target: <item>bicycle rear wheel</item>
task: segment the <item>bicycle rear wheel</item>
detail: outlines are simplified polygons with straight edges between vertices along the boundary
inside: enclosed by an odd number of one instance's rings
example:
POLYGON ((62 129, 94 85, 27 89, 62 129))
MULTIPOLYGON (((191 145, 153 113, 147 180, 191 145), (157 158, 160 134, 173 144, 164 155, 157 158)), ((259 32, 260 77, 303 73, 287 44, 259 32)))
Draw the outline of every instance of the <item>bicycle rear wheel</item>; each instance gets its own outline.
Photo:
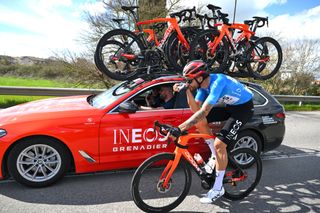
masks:
POLYGON ((142 66, 144 58, 143 53, 145 49, 141 41, 136 35, 129 31, 122 29, 116 29, 118 30, 113 30, 105 34, 99 41, 97 45, 94 57, 95 64, 100 71, 108 76, 113 79, 122 81, 134 78, 139 74, 139 68, 142 66))
POLYGON ((257 153, 253 150, 249 148, 239 148, 229 153, 228 160, 229 158, 228 166, 227 166, 223 185, 225 189, 224 197, 231 200, 238 200, 242 199, 250 194, 255 188, 259 182, 261 178, 262 172, 262 163, 261 159, 257 153), (250 166, 246 163, 242 163, 239 159, 242 157, 250 158, 250 166))
POLYGON ((209 29, 202 32, 195 38, 191 44, 190 49, 190 55, 189 53, 190 60, 203 60, 206 64, 207 62, 208 67, 216 73, 222 73, 227 72, 227 71, 229 67, 229 48, 228 43, 224 37, 223 37, 221 41, 218 45, 213 53, 211 51, 212 49, 208 47, 208 43, 210 43, 214 42, 218 38, 220 34, 218 30, 213 29, 209 29))
POLYGON ((131 191, 133 199, 136 205, 142 210, 146 212, 167 212, 173 209, 179 205, 184 199, 187 195, 190 189, 192 177, 191 174, 190 169, 183 159, 181 160, 177 168, 170 179, 168 188, 164 188, 162 184, 164 180, 160 180, 160 177, 165 167, 169 162, 173 160, 175 155, 171 153, 161 153, 151 157, 142 163, 136 171, 133 177, 131 184, 131 191))
MULTIPOLYGON (((165 50, 166 56, 169 62, 169 65, 173 68, 175 72, 179 72, 178 71, 182 73, 182 70, 189 60, 189 50, 180 42, 176 32, 173 32, 170 36, 167 41, 167 44, 165 50)), ((184 27, 186 28, 181 28, 181 31, 186 40, 187 40, 188 44, 191 44, 194 39, 199 31, 200 30, 193 27, 184 27)))
POLYGON ((263 37, 255 41, 253 46, 248 50, 247 61, 247 69, 255 78, 265 80, 270 78, 274 76, 279 70, 282 63, 282 50, 280 44, 274 39, 270 37, 263 37))

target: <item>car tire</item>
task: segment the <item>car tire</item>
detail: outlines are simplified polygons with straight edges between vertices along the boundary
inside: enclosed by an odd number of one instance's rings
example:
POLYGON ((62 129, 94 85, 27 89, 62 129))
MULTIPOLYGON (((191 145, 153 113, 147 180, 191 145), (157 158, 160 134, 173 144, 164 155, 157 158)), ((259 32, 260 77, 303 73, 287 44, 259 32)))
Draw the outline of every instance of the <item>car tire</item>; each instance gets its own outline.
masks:
POLYGON ((11 176, 18 182, 24 185, 32 187, 43 187, 48 186, 54 183, 64 176, 70 167, 70 155, 68 151, 63 144, 51 138, 38 137, 36 138, 31 138, 21 141, 13 147, 8 156, 8 169, 11 176))
MULTIPOLYGON (((253 131, 249 130, 246 130, 239 133, 236 140, 228 146, 228 150, 231 151, 235 150, 239 148, 248 148, 252 149, 258 153, 260 155, 262 148, 262 141, 258 134, 253 131)), ((246 159, 246 156, 238 156, 238 159, 236 159, 240 165, 249 166, 251 163, 251 158, 246 159)))

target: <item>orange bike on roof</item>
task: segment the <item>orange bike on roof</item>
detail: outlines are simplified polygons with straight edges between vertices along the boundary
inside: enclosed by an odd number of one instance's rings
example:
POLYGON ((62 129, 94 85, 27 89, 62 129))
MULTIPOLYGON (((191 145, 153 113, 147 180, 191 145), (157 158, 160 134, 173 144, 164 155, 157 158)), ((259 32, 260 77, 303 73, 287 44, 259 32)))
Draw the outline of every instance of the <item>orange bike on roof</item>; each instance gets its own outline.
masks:
POLYGON ((245 23, 246 24, 236 23, 230 24, 226 14, 221 12, 219 7, 209 7, 213 5, 208 5, 208 8, 213 11, 215 23, 213 26, 208 24, 210 29, 206 30, 199 34, 190 47, 190 60, 201 59, 207 63, 216 72, 221 72, 236 77, 252 77, 265 80, 274 76, 278 71, 282 62, 282 51, 278 42, 274 39, 270 37, 264 37, 258 38, 255 36, 255 31, 257 27, 263 27, 268 18, 254 17, 253 21, 245 23), (238 29, 240 33, 236 39, 233 38, 233 32, 238 29), (223 23, 217 23, 218 18, 223 23), (258 25, 260 21, 262 21, 263 25, 258 25))
POLYGON ((152 24, 152 23, 167 22, 169 26, 166 30, 163 37, 161 41, 157 46, 158 46, 164 43, 166 40, 171 34, 171 33, 175 31, 179 40, 186 49, 189 50, 190 48, 190 46, 188 42, 185 38, 181 30, 177 20, 176 18, 156 18, 156 19, 144 21, 137 22, 136 25, 138 26, 152 24))
POLYGON ((94 57, 97 68, 112 79, 119 80, 127 80, 154 73, 175 73, 183 68, 188 61, 190 48, 189 41, 198 31, 192 27, 185 27, 180 29, 178 24, 181 20, 185 21, 191 19, 192 14, 195 13, 195 8, 183 10, 179 12, 171 14, 171 18, 159 18, 151 20, 139 22, 139 17, 137 12, 134 11, 140 7, 134 6, 128 7, 122 5, 122 9, 131 13, 134 19, 137 29, 133 32, 123 29, 118 29, 112 30, 105 34, 99 41, 97 45, 94 57), (143 29, 141 25, 154 24, 152 23, 164 24, 168 23, 168 28, 160 42, 153 29, 143 29), (178 20, 172 17, 179 17, 179 22, 178 20), (148 39, 144 36, 148 33, 148 39))
MULTIPOLYGON (((179 205, 185 198, 189 192, 192 181, 192 177, 190 169, 192 167, 201 180, 201 185, 204 189, 208 189, 214 185, 215 169, 208 172, 202 165, 204 162, 196 159, 197 153, 194 158, 188 150, 188 142, 196 138, 201 138, 205 139, 214 138, 214 136, 203 134, 189 134, 185 132, 174 141, 176 148, 173 153, 162 153, 154 155, 143 162, 136 171, 132 179, 131 186, 131 191, 134 202, 140 209, 146 212, 166 212, 170 211, 179 205)), ((258 154, 253 150, 249 148, 239 148, 228 154, 228 164, 223 182, 225 190, 224 196, 231 200, 237 200, 242 199, 247 196, 252 192, 259 182, 262 174, 262 163, 258 154), (240 159, 244 156, 251 160, 247 164, 243 164, 240 159)), ((169 137, 175 127, 165 124, 161 124, 156 121, 155 126, 161 135, 169 137)))

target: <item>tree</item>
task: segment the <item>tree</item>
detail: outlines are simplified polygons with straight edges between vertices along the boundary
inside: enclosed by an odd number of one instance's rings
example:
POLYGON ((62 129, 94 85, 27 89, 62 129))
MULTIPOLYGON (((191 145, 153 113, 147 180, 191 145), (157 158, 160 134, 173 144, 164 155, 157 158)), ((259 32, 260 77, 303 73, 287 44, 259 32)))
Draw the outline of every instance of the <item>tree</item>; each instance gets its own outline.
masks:
MULTIPOLYGON (((85 12, 85 19, 89 26, 89 31, 82 35, 81 39, 84 43, 92 45, 96 45, 97 41, 101 38, 103 34, 113 29, 119 28, 119 25, 115 22, 111 20, 120 18, 124 19, 122 27, 129 30, 134 30, 135 26, 134 20, 131 14, 122 10, 121 6, 137 6, 137 0, 104 0, 105 14, 90 14, 89 12, 85 12)), ((170 12, 178 8, 178 3, 182 0, 144 0, 140 0, 138 5, 139 7, 139 12, 140 20, 145 20, 152 19, 158 17, 164 17, 170 12)))
MULTIPOLYGON (((121 6, 137 6, 137 0, 103 0, 105 10, 105 14, 90 14, 89 12, 85 12, 85 19, 89 26, 89 30, 81 35, 80 39, 83 44, 88 46, 88 52, 83 56, 85 61, 83 68, 78 66, 81 61, 78 57, 69 55, 68 59, 64 58, 69 69, 78 70, 79 74, 81 71, 83 75, 83 81, 87 81, 88 79, 88 74, 93 79, 100 80, 107 86, 114 82, 97 70, 92 62, 89 68, 88 63, 92 61, 95 48, 98 41, 104 34, 113 29, 122 27, 129 30, 133 30, 135 27, 135 23, 133 18, 131 14, 121 9, 121 6), (124 19, 122 26, 120 26, 115 22, 111 20, 120 18, 124 19), (87 70, 87 76, 85 73, 85 67, 87 70), (74 65, 73 69, 71 65, 74 65)), ((181 0, 149 0, 139 0, 139 10, 140 20, 151 19, 157 17, 165 17, 167 13, 177 8, 178 4, 181 0), (168 5, 165 5, 167 1, 168 5)), ((78 77, 81 78, 80 74, 78 77)))
POLYGON ((283 56, 283 60, 282 65, 278 74, 272 78, 266 81, 260 82, 267 90, 273 94, 282 94, 305 95, 317 95, 319 85, 314 85, 313 83, 317 77, 320 78, 320 40, 298 40, 280 44, 282 47, 283 56))

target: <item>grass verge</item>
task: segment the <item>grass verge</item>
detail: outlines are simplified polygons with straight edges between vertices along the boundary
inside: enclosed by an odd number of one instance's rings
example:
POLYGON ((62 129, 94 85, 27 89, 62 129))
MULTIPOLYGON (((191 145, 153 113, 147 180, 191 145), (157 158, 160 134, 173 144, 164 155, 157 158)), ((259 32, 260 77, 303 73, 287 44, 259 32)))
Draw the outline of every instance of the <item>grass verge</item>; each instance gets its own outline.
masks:
MULTIPOLYGON (((65 88, 70 88, 74 87, 74 85, 65 83, 63 82, 54 81, 41 79, 28 79, 24 78, 6 77, 0 77, 0 86, 13 86, 34 87, 44 87, 65 88)), ((4 95, 0 95, 0 108, 5 108, 23 103, 32 101, 47 98, 51 98, 48 96, 18 96, 4 95)))
POLYGON ((320 111, 320 104, 307 104, 303 105, 303 103, 300 107, 298 104, 284 104, 285 110, 288 111, 320 111))

